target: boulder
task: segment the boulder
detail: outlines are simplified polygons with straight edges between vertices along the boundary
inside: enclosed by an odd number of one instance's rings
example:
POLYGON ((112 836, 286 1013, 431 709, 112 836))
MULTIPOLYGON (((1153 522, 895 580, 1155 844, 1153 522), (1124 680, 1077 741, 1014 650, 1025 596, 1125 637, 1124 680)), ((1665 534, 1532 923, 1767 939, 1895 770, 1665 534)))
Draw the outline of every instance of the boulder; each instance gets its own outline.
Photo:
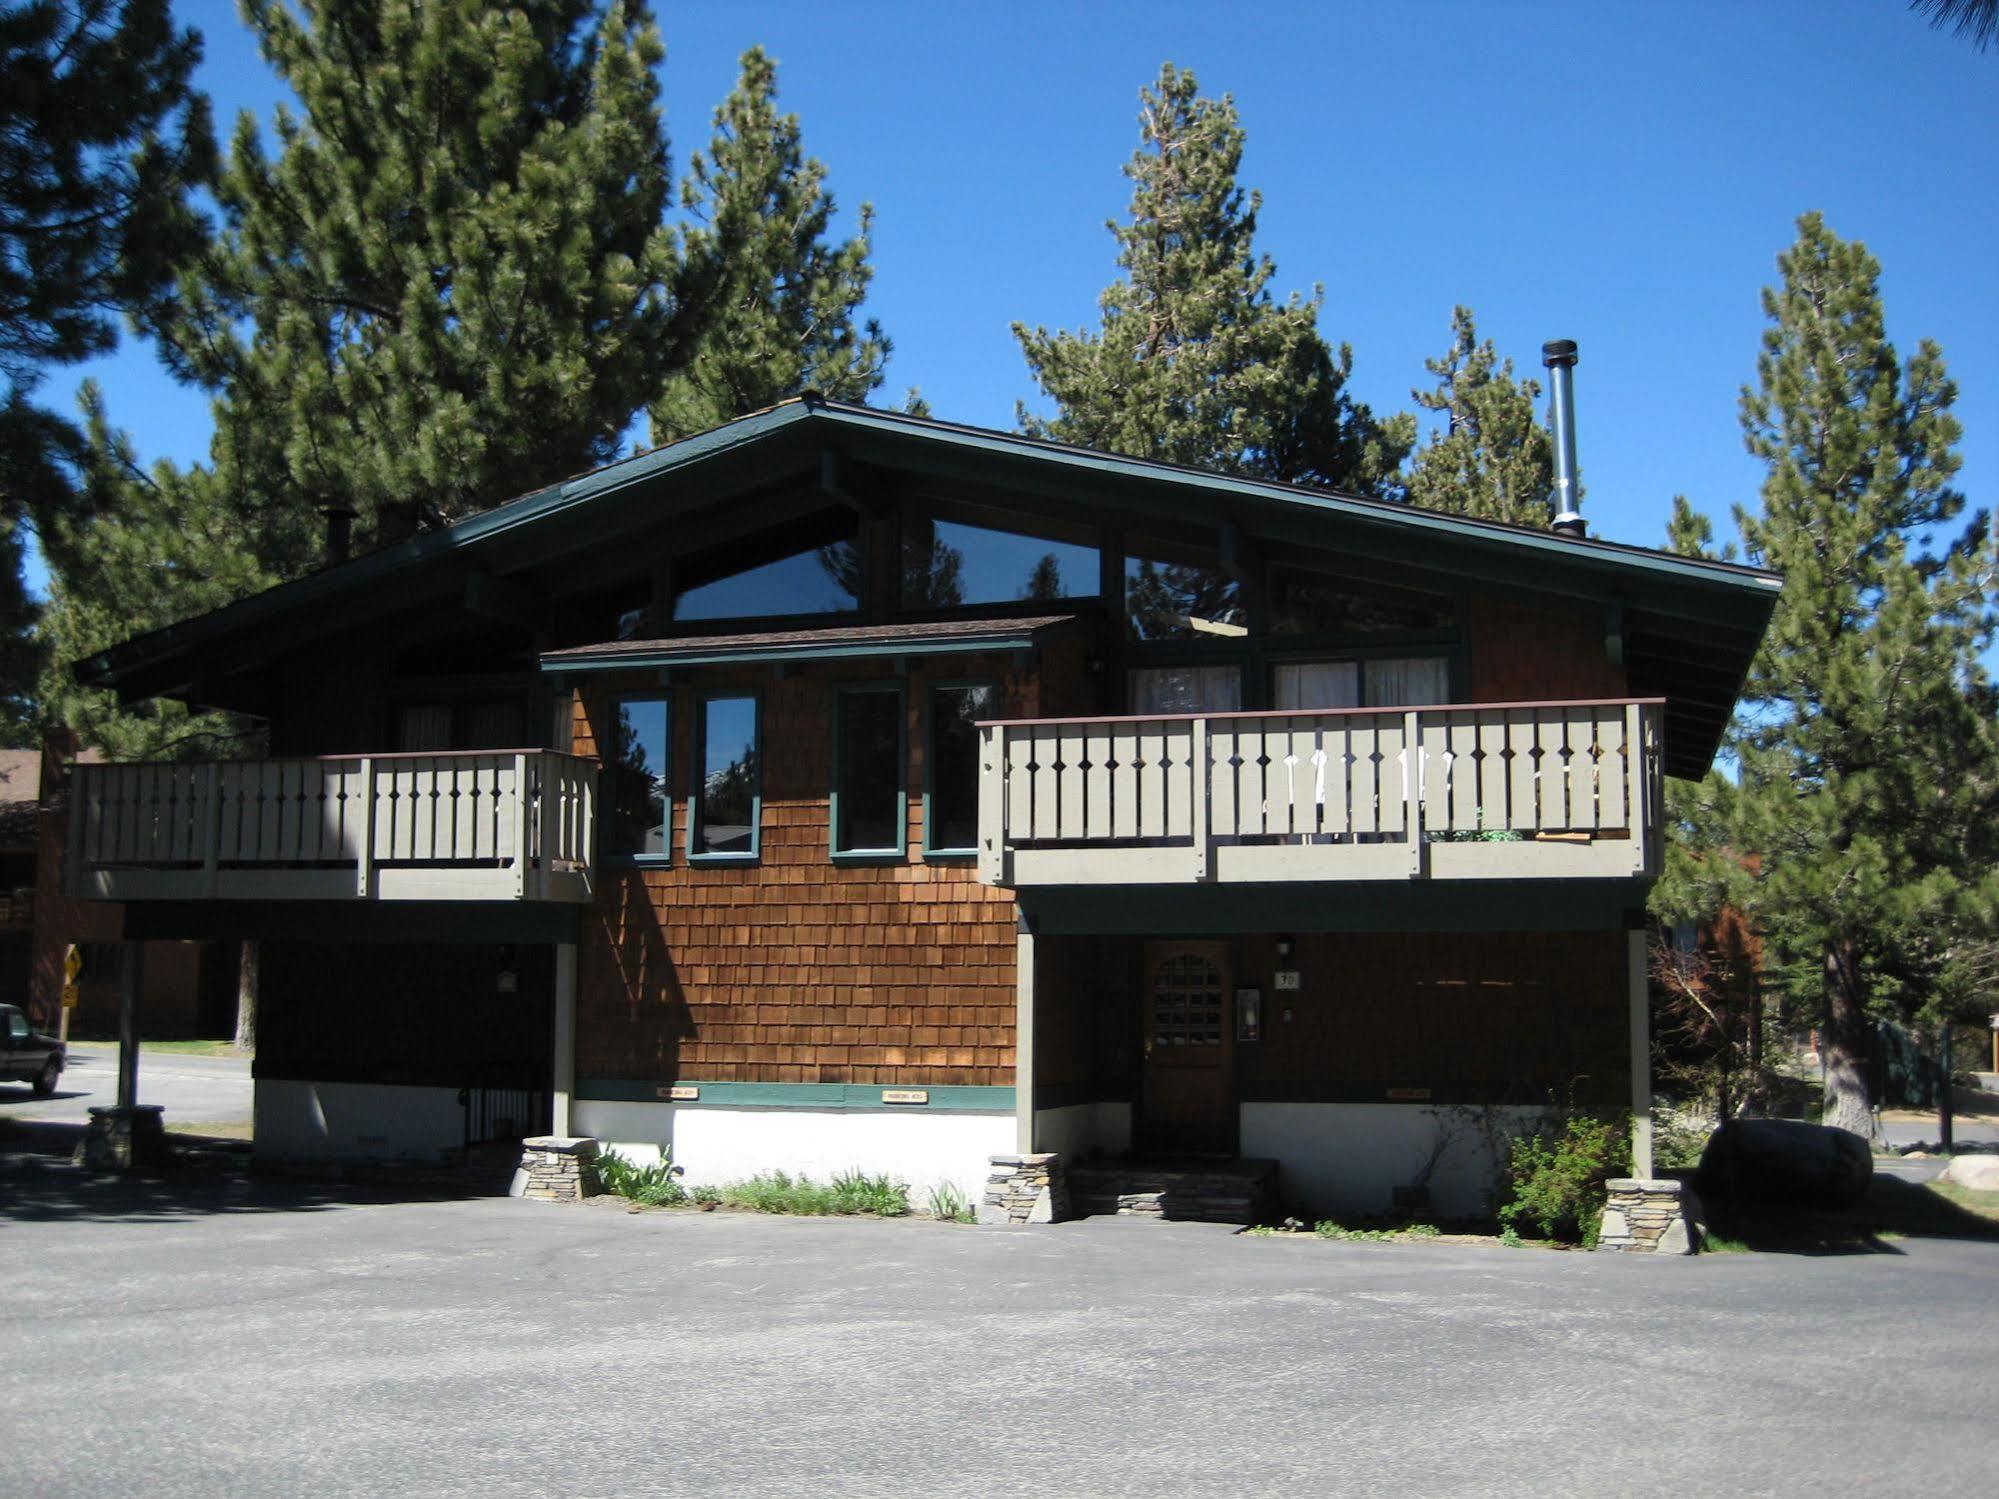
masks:
POLYGON ((1999 1155, 1972 1154, 1955 1156, 1941 1174, 1941 1179, 1961 1187, 1978 1191, 1999 1192, 1999 1155))
POLYGON ((1847 1131, 1799 1120, 1729 1120, 1710 1137, 1701 1159, 1698 1175, 1699 1190, 1711 1199, 1808 1202, 1842 1206, 1856 1205, 1865 1195, 1874 1169, 1869 1142, 1847 1131))

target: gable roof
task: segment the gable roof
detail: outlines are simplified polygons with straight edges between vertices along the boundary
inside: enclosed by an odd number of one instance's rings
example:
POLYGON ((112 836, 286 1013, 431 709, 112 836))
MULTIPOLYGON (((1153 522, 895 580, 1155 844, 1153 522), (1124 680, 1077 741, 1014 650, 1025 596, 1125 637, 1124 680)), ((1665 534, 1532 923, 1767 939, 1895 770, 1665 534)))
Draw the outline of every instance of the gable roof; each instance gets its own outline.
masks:
POLYGON ((462 594, 470 577, 521 575, 792 471, 815 470, 829 458, 875 465, 937 482, 957 481, 1100 508, 1142 529, 1148 520, 1213 526, 1219 514, 1261 543, 1330 547, 1385 565, 1513 587, 1541 597, 1602 606, 1620 640, 1636 692, 1667 697, 1670 770, 1697 775, 1711 757, 1781 585, 1774 573, 1623 544, 1426 511, 1398 503, 1242 478, 808 396, 791 400, 695 436, 532 491, 478 516, 301 578, 202 616, 136 638, 78 662, 77 679, 131 697, 192 695, 203 674, 279 660, 300 645, 421 602, 462 594))

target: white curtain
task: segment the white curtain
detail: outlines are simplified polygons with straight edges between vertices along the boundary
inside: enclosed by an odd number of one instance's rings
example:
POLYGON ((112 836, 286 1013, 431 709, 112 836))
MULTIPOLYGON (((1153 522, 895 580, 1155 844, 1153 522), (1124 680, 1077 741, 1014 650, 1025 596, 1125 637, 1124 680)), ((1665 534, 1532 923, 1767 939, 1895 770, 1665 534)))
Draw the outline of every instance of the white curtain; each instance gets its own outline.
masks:
POLYGON ((1449 690, 1447 663, 1443 658, 1381 659, 1367 661, 1365 672, 1365 706, 1418 706, 1437 705, 1447 702, 1449 690))
POLYGON ((1241 706, 1241 671, 1237 665, 1146 668, 1133 670, 1129 675, 1129 710, 1133 715, 1237 711, 1241 706))
POLYGON ((1281 663, 1275 668, 1274 689, 1274 706, 1280 710, 1338 709, 1361 706, 1358 663, 1350 661, 1315 662, 1281 663))

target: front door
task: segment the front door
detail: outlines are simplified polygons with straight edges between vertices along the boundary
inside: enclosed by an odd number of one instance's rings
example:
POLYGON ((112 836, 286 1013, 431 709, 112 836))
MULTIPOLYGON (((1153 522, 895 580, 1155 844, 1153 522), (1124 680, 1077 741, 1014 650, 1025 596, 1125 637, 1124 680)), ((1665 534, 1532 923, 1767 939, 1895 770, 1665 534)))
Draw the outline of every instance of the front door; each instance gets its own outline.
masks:
POLYGON ((1152 1152, 1227 1154, 1235 1150, 1236 1132, 1232 1069, 1231 997, 1228 944, 1214 941, 1154 941, 1146 946, 1143 1049, 1145 1058, 1142 1109, 1143 1145, 1152 1152))

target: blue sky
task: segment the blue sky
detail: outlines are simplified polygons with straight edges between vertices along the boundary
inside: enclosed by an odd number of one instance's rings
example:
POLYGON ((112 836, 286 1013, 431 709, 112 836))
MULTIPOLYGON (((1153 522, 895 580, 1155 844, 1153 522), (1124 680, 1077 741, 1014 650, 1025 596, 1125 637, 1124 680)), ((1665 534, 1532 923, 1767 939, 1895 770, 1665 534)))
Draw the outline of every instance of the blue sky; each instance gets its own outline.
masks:
MULTIPOLYGON (((1462 301, 1515 364, 1536 368, 1543 339, 1576 338, 1579 450, 1595 534, 1656 545, 1675 491, 1721 520, 1732 503, 1754 504, 1761 470, 1743 453, 1735 410, 1764 326, 1757 300, 1800 212, 1815 208, 1881 260, 1890 334, 1905 354, 1923 335, 1938 339, 1960 388, 1964 490, 1979 505, 1999 478, 1999 192, 1999 60, 1931 30, 1897 0, 1758 0, 1758 4, 1417 6, 1152 4, 822 4, 660 4, 667 117, 677 169, 705 139, 744 48, 759 42, 777 58, 783 106, 797 112, 844 208, 868 199, 877 210, 871 311, 896 341, 884 400, 917 384, 942 418, 1011 428, 1016 401, 1035 396, 1008 324, 1088 325, 1114 268, 1105 219, 1123 214, 1129 189, 1119 169, 1136 145, 1137 90, 1169 59, 1195 71, 1205 92, 1234 94, 1248 137, 1241 181, 1264 194, 1258 246, 1277 262, 1276 290, 1325 285, 1322 332, 1354 346, 1354 393, 1382 410, 1405 409, 1462 301)), ((89 372, 146 458, 204 456, 209 424, 205 397, 173 386, 144 345, 129 343, 114 356, 49 380, 44 396, 58 403, 89 372)), ((280 92, 227 2, 187 0, 175 9, 209 38, 202 78, 225 132, 241 107, 267 117, 280 92)))

